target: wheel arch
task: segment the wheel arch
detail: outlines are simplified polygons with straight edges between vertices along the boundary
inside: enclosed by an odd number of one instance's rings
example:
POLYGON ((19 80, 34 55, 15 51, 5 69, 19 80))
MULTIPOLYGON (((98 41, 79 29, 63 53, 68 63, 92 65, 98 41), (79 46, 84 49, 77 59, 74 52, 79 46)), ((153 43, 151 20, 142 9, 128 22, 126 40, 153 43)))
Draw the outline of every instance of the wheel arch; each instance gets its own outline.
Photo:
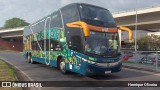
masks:
POLYGON ((60 55, 57 57, 57 67, 59 70, 60 66, 60 60, 64 57, 60 55))

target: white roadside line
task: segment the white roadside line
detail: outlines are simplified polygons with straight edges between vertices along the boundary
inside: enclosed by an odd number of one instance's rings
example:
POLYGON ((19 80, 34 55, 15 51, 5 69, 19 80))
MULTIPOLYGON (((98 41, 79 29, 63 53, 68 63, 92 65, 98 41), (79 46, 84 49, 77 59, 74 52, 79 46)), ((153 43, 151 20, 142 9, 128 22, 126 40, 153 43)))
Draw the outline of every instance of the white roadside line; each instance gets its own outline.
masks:
POLYGON ((128 70, 136 71, 149 74, 153 75, 160 76, 160 73, 157 73, 149 71, 144 71, 136 69, 127 68, 123 67, 123 69, 128 70))
POLYGON ((131 68, 123 67, 124 70, 127 70, 139 72, 149 74, 153 74, 155 72, 148 71, 137 69, 131 68))
POLYGON ((160 73, 157 73, 153 75, 160 76, 160 73))
MULTIPOLYGON (((25 73, 25 72, 21 70, 16 66, 11 63, 5 59, 0 57, 1 59, 5 60, 5 62, 9 63, 11 65, 22 73, 31 81, 35 81, 30 77, 25 73)), ((41 90, 41 88, 36 88, 39 90, 41 90)), ((36 90, 35 87, 34 90, 36 90)))

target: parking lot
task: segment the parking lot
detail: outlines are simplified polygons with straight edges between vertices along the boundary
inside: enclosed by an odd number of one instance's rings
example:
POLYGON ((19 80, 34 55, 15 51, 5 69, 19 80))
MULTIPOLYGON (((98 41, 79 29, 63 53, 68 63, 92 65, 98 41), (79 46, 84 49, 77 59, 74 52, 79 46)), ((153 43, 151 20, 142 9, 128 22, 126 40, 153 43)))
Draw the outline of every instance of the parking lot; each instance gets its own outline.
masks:
MULTIPOLYGON (((123 54, 122 55, 121 60, 125 63, 131 64, 135 64, 145 66, 144 69, 151 69, 150 67, 152 67, 152 71, 153 70, 158 70, 158 69, 160 66, 160 54, 155 52, 139 52, 129 51, 125 51, 121 53, 123 54)), ((136 66, 134 67, 138 67, 140 66, 136 66)))

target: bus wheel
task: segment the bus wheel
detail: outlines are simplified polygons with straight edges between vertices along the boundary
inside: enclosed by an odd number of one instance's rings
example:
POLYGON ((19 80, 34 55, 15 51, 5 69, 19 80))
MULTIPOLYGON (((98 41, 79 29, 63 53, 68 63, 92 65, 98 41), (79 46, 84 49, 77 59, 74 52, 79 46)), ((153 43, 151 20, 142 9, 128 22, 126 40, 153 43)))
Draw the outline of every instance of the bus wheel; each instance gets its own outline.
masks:
POLYGON ((35 63, 32 58, 31 56, 30 60, 31 64, 35 64, 35 63))
POLYGON ((67 73, 65 64, 65 60, 63 59, 60 60, 60 66, 59 64, 61 72, 64 74, 66 74, 67 73))
POLYGON ((31 63, 31 56, 29 55, 28 54, 27 59, 28 63, 31 63))

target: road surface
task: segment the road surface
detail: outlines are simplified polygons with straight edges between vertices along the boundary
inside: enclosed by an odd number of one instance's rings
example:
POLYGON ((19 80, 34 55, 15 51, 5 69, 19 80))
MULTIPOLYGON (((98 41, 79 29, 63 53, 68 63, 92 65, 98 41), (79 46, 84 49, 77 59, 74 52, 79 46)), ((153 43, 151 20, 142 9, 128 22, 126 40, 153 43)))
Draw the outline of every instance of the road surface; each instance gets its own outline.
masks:
MULTIPOLYGON (((70 73, 66 75, 63 75, 60 71, 55 68, 46 66, 47 65, 39 64, 31 64, 27 62, 24 58, 22 53, 12 52, 0 52, 0 59, 2 59, 6 61, 7 62, 12 65, 20 71, 26 78, 25 80, 34 81, 99 81, 97 80, 104 81, 160 81, 160 74, 158 73, 151 72, 138 70, 130 69, 126 68, 122 68, 122 71, 118 73, 109 74, 104 76, 88 77, 84 76, 74 73, 70 73)), ((108 89, 111 90, 121 90, 117 87, 75 87, 74 88, 74 90, 95 90, 99 89, 104 90, 108 89)), ((141 88, 135 87, 122 87, 121 89, 127 90, 133 90, 137 89, 142 90, 149 90, 154 88, 149 87, 139 87, 141 88)), ((66 90, 71 90, 73 87, 55 87, 51 88, 37 88, 42 90, 44 89, 47 90, 53 89, 66 90)), ((155 88, 153 89, 155 90, 159 90, 159 88, 155 88)))

